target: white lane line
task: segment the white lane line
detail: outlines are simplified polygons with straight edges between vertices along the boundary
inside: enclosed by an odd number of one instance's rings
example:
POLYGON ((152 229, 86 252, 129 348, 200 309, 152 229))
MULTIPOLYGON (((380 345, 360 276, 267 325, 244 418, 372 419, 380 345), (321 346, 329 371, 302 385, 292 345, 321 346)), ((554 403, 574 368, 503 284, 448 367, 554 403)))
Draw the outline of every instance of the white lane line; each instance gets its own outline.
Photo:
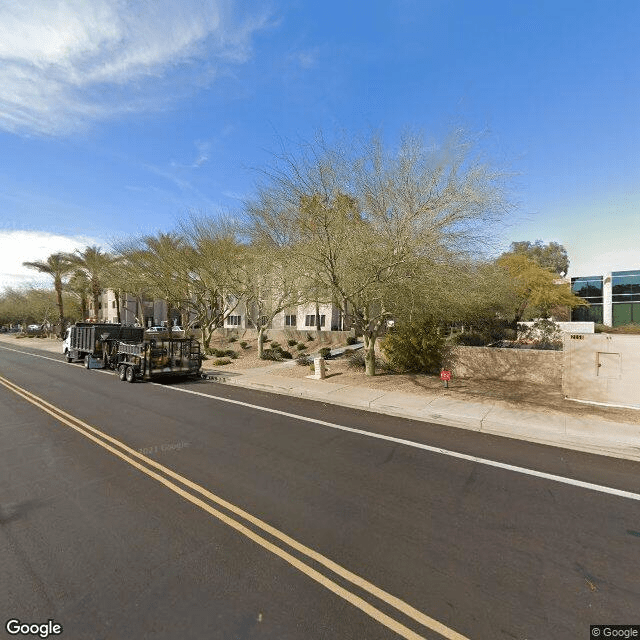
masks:
POLYGON ((505 463, 453 451, 409 440, 367 431, 321 420, 249 403, 182 388, 162 385, 152 383, 167 389, 200 396, 222 402, 239 405, 253 409, 323 426, 376 439, 383 440, 439 454, 492 467, 549 480, 586 489, 630 499, 640 501, 640 494, 582 481, 505 463))
MULTIPOLYGON (((640 494, 582 481, 505 463, 482 458, 391 436, 380 434, 304 416, 262 406, 187 389, 154 383, 148 383, 162 388, 212 399, 286 417, 368 437, 387 441, 447 456, 488 466, 548 480, 619 497, 640 501, 640 494)), ((67 364, 59 360, 26 352, 0 347, 15 352, 51 360, 60 364, 67 364)), ((105 373, 112 373, 102 370, 96 370, 105 373)))
MULTIPOLYGON (((68 363, 60 359, 22 351, 14 349, 0 345, 0 349, 31 356, 32 357, 39 358, 51 361, 60 364, 74 366, 78 369, 78 365, 81 365, 81 369, 85 367, 79 361, 75 363, 68 363)), ((114 371, 110 370, 100 369, 92 369, 92 371, 97 371, 101 373, 114 374, 114 371)))

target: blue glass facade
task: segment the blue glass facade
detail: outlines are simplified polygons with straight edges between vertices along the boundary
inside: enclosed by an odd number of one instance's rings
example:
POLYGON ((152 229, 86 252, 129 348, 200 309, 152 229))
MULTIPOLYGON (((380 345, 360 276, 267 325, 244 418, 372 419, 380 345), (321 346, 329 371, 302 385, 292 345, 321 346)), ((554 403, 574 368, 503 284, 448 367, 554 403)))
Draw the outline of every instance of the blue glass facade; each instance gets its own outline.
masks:
POLYGON ((612 314, 613 326, 619 326, 631 323, 640 324, 640 271, 624 271, 612 272, 612 314))
POLYGON ((577 277, 571 279, 571 288, 573 293, 589 302, 590 307, 578 307, 572 310, 572 320, 577 321, 592 321, 598 323, 603 323, 603 276, 592 276, 590 277, 577 277))

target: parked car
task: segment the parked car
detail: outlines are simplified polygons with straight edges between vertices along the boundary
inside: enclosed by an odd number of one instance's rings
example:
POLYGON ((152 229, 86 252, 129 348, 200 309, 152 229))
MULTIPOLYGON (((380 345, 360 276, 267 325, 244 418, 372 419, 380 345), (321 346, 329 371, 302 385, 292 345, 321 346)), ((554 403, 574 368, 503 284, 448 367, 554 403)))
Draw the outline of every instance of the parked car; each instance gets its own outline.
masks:
POLYGON ((28 331, 37 331, 41 330, 42 326, 37 324, 29 324, 27 328, 28 331))
POLYGON ((167 327, 161 326, 153 326, 146 329, 145 332, 148 334, 160 333, 164 333, 168 332, 168 331, 167 327))

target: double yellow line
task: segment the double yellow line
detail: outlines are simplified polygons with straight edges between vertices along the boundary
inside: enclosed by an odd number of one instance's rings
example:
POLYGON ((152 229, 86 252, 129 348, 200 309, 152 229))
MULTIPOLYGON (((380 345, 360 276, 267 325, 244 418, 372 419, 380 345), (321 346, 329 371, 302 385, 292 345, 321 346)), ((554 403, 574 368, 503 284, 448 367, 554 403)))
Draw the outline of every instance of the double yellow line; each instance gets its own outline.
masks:
POLYGON ((370 604, 365 600, 285 550, 288 548, 324 567, 337 576, 366 592, 419 624, 449 640, 468 640, 467 638, 357 575, 220 497, 133 449, 125 444, 78 419, 23 388, 0 376, 0 384, 69 427, 91 440, 114 455, 184 498, 283 560, 402 637, 411 640, 424 640, 422 636, 370 604), (251 524, 259 531, 279 541, 286 548, 281 548, 238 520, 251 524), (237 520, 214 507, 210 503, 223 508, 234 515, 237 520), (176 481, 191 491, 186 490, 171 480, 176 481))

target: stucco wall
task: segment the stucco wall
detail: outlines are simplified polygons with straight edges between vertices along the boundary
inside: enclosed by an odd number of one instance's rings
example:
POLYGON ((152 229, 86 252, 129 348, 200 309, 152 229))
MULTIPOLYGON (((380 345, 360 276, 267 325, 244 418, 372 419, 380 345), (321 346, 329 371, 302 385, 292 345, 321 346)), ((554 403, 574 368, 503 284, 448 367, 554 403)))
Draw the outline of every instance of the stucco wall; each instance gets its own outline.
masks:
POLYGON ((566 335, 564 345, 564 365, 563 388, 564 394, 569 398, 622 406, 640 407, 640 341, 640 335, 608 334, 597 334, 593 335, 566 335))
POLYGON ((455 348, 453 373, 456 377, 526 382, 541 384, 561 384, 562 376, 563 356, 562 352, 547 350, 519 349, 459 346, 455 348))

